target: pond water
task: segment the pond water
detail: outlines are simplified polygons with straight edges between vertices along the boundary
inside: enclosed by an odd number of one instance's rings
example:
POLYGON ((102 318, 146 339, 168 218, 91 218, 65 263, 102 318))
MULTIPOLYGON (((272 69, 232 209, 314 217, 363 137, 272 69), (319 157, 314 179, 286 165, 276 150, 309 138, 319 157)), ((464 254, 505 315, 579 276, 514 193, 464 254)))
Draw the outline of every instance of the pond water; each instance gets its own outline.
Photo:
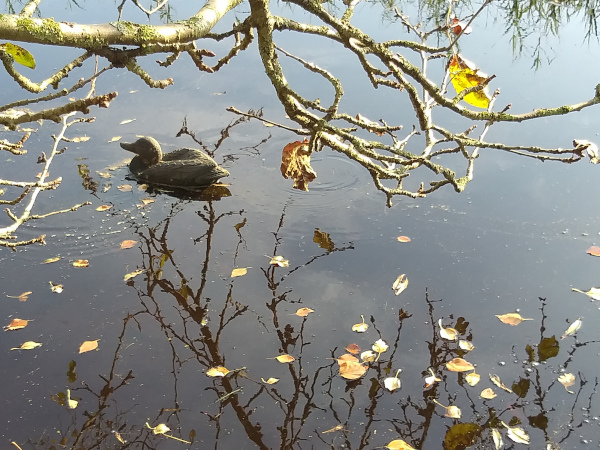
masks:
MULTIPOLYGON (((461 195, 444 188, 424 199, 396 198, 391 209, 359 165, 327 149, 312 158, 318 177, 307 192, 293 190, 279 169, 282 148, 296 136, 252 121, 235 126, 215 156, 230 171, 228 195, 188 200, 142 190, 128 176, 124 152, 112 138, 132 141, 136 135, 153 135, 169 150, 194 144, 188 136, 174 138, 184 122, 211 148, 234 117, 225 107, 264 109, 265 117, 284 122, 284 113, 262 69, 254 46, 215 75, 199 73, 185 57, 166 70, 144 61, 156 77, 174 77, 175 85, 163 91, 151 90, 129 73, 114 70, 99 78, 96 92, 119 91, 109 109, 93 111, 96 122, 70 127, 69 136, 90 135, 90 141, 70 144, 51 166, 51 177, 64 177, 60 189, 43 194, 33 210, 38 215, 91 200, 92 206, 27 224, 18 231, 22 240, 46 233, 47 245, 0 251, 3 325, 17 318, 32 320, 25 329, 2 333, 0 434, 6 448, 159 448, 272 449, 381 448, 398 438, 419 449, 493 448, 491 429, 499 428, 507 448, 516 447, 500 422, 521 427, 530 435, 532 448, 598 448, 600 440, 600 407, 597 401, 599 341, 597 304, 571 288, 586 290, 599 284, 599 260, 586 254, 586 248, 600 243, 598 167, 584 161, 571 165, 548 163, 492 151, 483 152, 476 165, 475 178, 461 195), (367 351, 380 338, 390 346, 358 381, 343 380, 336 360, 352 342, 367 351), (481 381, 472 388, 463 374, 446 370, 446 362, 459 355, 475 365, 481 381), (439 321, 476 346, 470 353, 440 337, 439 321), (502 323, 494 316, 517 311, 527 320, 515 327, 502 323), (152 432, 147 425, 167 424, 171 435, 193 443, 189 445, 152 432), (409 279, 408 288, 397 297, 391 287, 401 273, 409 279), (383 383, 400 369, 401 388, 389 393, 383 383), (449 418, 434 401, 461 408, 462 418, 449 418), (225 377, 207 377, 206 370, 221 365, 232 371, 225 377), (569 393, 556 379, 566 372, 576 376, 569 393), (560 337, 578 317, 584 323, 574 336, 560 337), (98 339, 98 350, 79 354, 80 344, 98 339), (43 343, 34 350, 12 350, 27 340, 43 343), (269 264, 275 254, 289 260, 289 268, 269 264), (423 388, 430 367, 441 381, 423 388), (72 410, 65 405, 66 389, 80 403, 72 410), (479 396, 484 388, 492 388, 498 396, 487 401, 479 396), (87 171, 97 185, 94 193, 80 175, 87 171), (351 331, 363 318, 369 328, 364 334, 351 331), (511 393, 492 384, 489 375, 497 375, 511 393), (292 363, 279 363, 274 357, 285 354, 295 357, 292 363), (234 268, 248 268, 245 276, 230 277, 234 268), (78 258, 90 261, 87 268, 72 267, 78 258), (305 318, 294 314, 299 308, 315 310, 305 318), (64 285, 63 293, 52 293, 49 283, 64 285), (27 302, 11 297, 31 290, 27 302), (119 248, 124 240, 137 241, 131 249, 119 248), (142 273, 126 282, 123 276, 138 270, 142 273), (400 235, 411 237, 407 244, 396 241, 400 235), (57 255, 58 262, 42 264, 57 255)), ((527 57, 514 59, 502 25, 488 17, 479 27, 480 37, 464 41, 462 51, 497 77, 505 103, 513 102, 514 112, 588 99, 598 79, 592 63, 600 56, 597 46, 585 43, 579 25, 572 22, 562 30, 561 39, 548 42, 554 62, 536 72, 527 57)), ((364 114, 395 113, 408 130, 415 119, 382 92, 370 92, 359 67, 335 48, 294 37, 282 41, 287 48, 333 70, 346 70, 349 110, 364 114)), ((569 147, 573 138, 598 140, 598 109, 592 108, 576 114, 531 123, 492 128, 487 139, 569 147)), ((1 177, 34 175, 36 156, 49 149, 59 126, 45 122, 27 143, 28 155, 3 161, 1 177)), ((367 4, 358 7, 356 24, 372 29, 378 38, 398 32, 400 25, 382 21, 379 7, 367 4)), ((68 61, 76 52, 28 46, 38 60, 40 78, 68 61)), ((5 73, 1 73, 4 103, 24 96, 5 73)), ((88 21, 89 13, 75 8, 53 16, 61 20, 88 21)), ((97 21, 114 20, 114 12, 98 11, 97 21)), ((302 83, 302 71, 289 74, 290 83, 302 83)), ((227 46, 205 43, 212 50, 224 52, 227 46)), ((319 92, 321 85, 302 85, 319 92)))

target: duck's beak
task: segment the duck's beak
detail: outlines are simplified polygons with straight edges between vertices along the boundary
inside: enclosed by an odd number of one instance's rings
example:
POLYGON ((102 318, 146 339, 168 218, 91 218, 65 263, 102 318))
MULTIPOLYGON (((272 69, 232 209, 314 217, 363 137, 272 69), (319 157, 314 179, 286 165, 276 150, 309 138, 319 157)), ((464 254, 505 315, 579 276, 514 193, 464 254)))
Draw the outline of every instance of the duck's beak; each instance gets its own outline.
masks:
POLYGON ((131 152, 138 154, 138 151, 136 151, 136 147, 135 143, 127 143, 121 142, 120 144, 121 148, 122 148, 131 152))

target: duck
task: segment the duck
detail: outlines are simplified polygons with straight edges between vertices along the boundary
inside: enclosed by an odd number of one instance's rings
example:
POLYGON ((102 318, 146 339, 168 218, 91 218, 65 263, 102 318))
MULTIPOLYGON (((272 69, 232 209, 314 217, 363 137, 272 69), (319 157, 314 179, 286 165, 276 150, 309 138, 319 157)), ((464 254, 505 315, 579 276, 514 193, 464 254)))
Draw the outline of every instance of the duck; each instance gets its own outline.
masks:
POLYGON ((196 191, 206 187, 216 182, 221 178, 229 176, 229 172, 220 166, 209 156, 200 150, 189 148, 183 148, 164 154, 158 141, 150 136, 144 136, 132 143, 119 143, 122 148, 136 154, 129 166, 131 172, 139 181, 149 184, 150 186, 175 189, 183 189, 189 191, 196 191))

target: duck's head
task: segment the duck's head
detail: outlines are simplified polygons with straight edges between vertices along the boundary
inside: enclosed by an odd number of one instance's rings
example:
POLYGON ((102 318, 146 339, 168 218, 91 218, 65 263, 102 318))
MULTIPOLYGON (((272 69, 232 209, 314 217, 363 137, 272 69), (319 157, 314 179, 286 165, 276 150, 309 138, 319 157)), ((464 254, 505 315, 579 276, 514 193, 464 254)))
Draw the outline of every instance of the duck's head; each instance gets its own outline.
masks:
POLYGON ((145 165, 150 166, 159 163, 162 159, 162 154, 161 147, 157 140, 149 136, 145 136, 132 143, 120 143, 120 146, 124 149, 134 153, 142 160, 145 165))

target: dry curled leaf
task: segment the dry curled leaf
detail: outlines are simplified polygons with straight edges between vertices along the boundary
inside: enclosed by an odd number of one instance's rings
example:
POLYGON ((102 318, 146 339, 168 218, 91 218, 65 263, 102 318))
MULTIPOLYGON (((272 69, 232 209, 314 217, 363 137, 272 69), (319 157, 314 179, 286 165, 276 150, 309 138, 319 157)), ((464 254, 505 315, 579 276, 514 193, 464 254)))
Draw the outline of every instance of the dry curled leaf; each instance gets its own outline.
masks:
POLYGON ((112 205, 108 205, 104 204, 96 208, 96 211, 102 212, 108 210, 112 208, 112 205))
POLYGON ((530 441, 530 437, 522 428, 518 427, 510 427, 503 422, 500 423, 507 428, 508 432, 507 433, 509 438, 515 442, 528 445, 530 441))
POLYGON ((398 236, 397 239, 398 242, 404 243, 411 242, 411 241, 410 237, 406 236, 398 236))
POLYGON ((87 260, 79 259, 81 260, 77 260, 72 263, 73 267, 82 268, 88 267, 89 265, 89 261, 87 260))
POLYGON ((430 374, 429 376, 425 377, 424 381, 425 381, 424 389, 428 389, 433 386, 436 382, 441 382, 441 379, 436 376, 432 368, 429 368, 428 370, 430 374))
POLYGON ((21 329, 27 326, 27 325, 30 320, 16 318, 14 319, 13 319, 9 325, 4 326, 4 330, 7 331, 11 331, 21 329))
POLYGON ((37 342, 31 341, 26 341, 19 347, 15 348, 11 348, 11 350, 16 350, 21 349, 28 350, 43 346, 42 345, 42 344, 37 342))
POLYGON ((9 298, 15 298, 22 302, 28 301, 27 300, 29 295, 32 294, 32 291, 26 291, 28 292, 24 292, 17 296, 5 295, 9 298))
POLYGON ((276 383, 280 380, 279 379, 271 377, 266 380, 263 378, 261 378, 262 381, 267 384, 271 385, 276 383))
POLYGON ((465 378, 467 382, 470 386, 475 386, 480 380, 480 375, 473 371, 465 376, 465 378))
POLYGON ((98 348, 98 343, 99 339, 97 340, 84 341, 81 345, 79 349, 80 354, 94 350, 98 348))
POLYGON ((476 347, 469 341, 460 339, 458 343, 460 348, 465 351, 471 351, 476 347))
POLYGON ((490 400, 491 399, 495 398, 497 395, 491 388, 487 388, 483 390, 480 395, 482 398, 490 400))
POLYGON ((238 277, 242 276, 246 274, 248 268, 236 268, 232 270, 231 274, 231 278, 238 277))
POLYGON ((339 373, 341 377, 350 380, 355 380, 362 377, 367 371, 368 367, 360 363, 358 359, 354 356, 350 354, 345 354, 340 357, 336 359, 339 365, 339 373))
POLYGON ((297 141, 287 144, 284 148, 282 154, 281 173, 285 179, 292 178, 294 182, 293 188, 305 191, 308 191, 308 184, 318 176, 310 164, 311 151, 308 146, 308 139, 303 141, 297 141))
POLYGON ((374 362, 377 356, 373 351, 369 350, 370 351, 365 351, 361 353, 360 358, 364 363, 369 362, 374 362))
POLYGON ((299 308, 294 314, 300 317, 305 317, 314 312, 314 310, 310 308, 306 307, 302 307, 304 308, 299 308))
POLYGON ((492 427, 491 431, 493 440, 495 446, 495 450, 499 450, 503 447, 504 443, 503 442, 502 437, 498 429, 492 427))
POLYGON ((334 432, 337 431, 344 429, 344 426, 340 424, 332 428, 322 432, 320 433, 323 434, 334 432))
POLYGON ((272 265, 276 265, 280 267, 289 267, 289 260, 285 260, 283 256, 275 256, 271 258, 269 263, 272 265))
POLYGON ((398 295, 406 289, 408 285, 408 279, 405 274, 400 274, 393 284, 392 287, 395 293, 395 295, 398 295))
POLYGON ((433 402, 442 407, 446 410, 445 416, 447 417, 460 419, 462 414, 460 409, 456 406, 451 405, 446 407, 434 399, 433 402))
POLYGON ((515 326, 519 324, 523 321, 528 321, 533 320, 535 319, 527 318, 523 318, 519 313, 515 312, 513 313, 509 313, 495 316, 502 322, 506 324, 508 324, 512 326, 515 326))
POLYGON ((136 245, 138 241, 134 240, 125 240, 121 242, 120 247, 122 249, 127 249, 131 248, 136 245))
POLYGON ((295 361, 295 358, 292 356, 287 354, 283 354, 276 357, 274 358, 281 363, 289 363, 295 361))
POLYGON ((452 341, 456 341, 456 340, 458 336, 458 332, 456 329, 452 328, 444 328, 442 324, 442 319, 439 319, 438 323, 440 328, 440 336, 444 339, 452 341))
POLYGON ((401 388, 401 382, 398 376, 401 371, 402 370, 398 369, 395 376, 384 379, 384 385, 388 390, 392 392, 397 389, 401 388))
POLYGON ((63 291, 63 285, 59 284, 54 284, 50 281, 49 283, 51 287, 51 291, 55 293, 62 293, 63 291))
POLYGON ((135 277, 140 274, 144 271, 143 269, 139 269, 125 275, 124 277, 124 281, 128 281, 130 279, 135 277))
POLYGON ((586 253, 592 256, 600 256, 600 247, 596 246, 590 246, 586 251, 586 253))
POLYGON ((463 358, 455 358, 450 361, 446 363, 447 369, 454 372, 463 372, 467 371, 474 370, 474 366, 463 358))
POLYGON ((569 387, 574 385, 576 377, 571 373, 567 373, 563 374, 558 377, 558 381, 565 387, 566 391, 572 394, 574 394, 574 392, 568 389, 569 387))
POLYGON ((348 345, 345 347, 345 350, 354 355, 358 354, 361 350, 359 346, 357 344, 353 343, 348 345))
POLYGON ((372 350, 377 353, 377 356, 376 361, 378 360, 381 354, 382 353, 387 351, 388 350, 388 346, 386 342, 381 339, 378 339, 372 346, 372 350))
POLYGON ((568 336, 574 335, 580 328, 582 324, 582 322, 581 318, 579 318, 572 323, 561 337, 561 339, 565 339, 568 336))
POLYGON ((504 384, 499 377, 500 376, 490 374, 489 377, 492 382, 498 387, 504 390, 509 393, 514 393, 511 389, 504 385, 504 384))
POLYGON ((369 325, 364 321, 364 317, 365 316, 361 315, 362 322, 360 323, 354 324, 352 327, 352 331, 354 331, 360 333, 366 332, 369 327, 369 325))
POLYGON ((230 371, 224 367, 222 366, 217 366, 211 368, 206 371, 206 375, 210 377, 223 377, 227 375, 230 371))

